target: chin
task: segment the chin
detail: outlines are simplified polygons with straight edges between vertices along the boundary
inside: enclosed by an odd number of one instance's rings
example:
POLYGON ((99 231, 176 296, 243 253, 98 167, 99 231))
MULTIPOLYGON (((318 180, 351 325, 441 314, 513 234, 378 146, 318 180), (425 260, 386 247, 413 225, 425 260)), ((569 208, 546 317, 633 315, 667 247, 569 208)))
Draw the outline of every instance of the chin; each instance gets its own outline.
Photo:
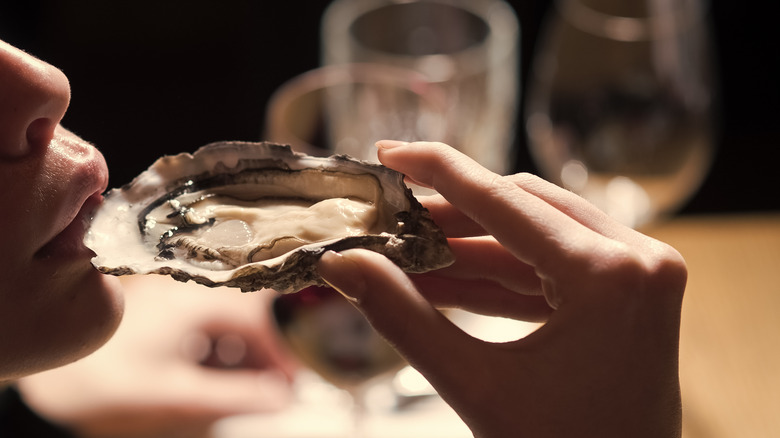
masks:
POLYGON ((61 345, 68 346, 54 356, 53 361, 58 355, 62 358, 56 366, 62 365, 79 359, 93 352, 108 341, 116 330, 121 320, 124 309, 124 302, 120 283, 117 278, 104 275, 92 270, 68 297, 75 300, 67 305, 71 306, 62 315, 62 322, 61 345))
POLYGON ((105 343, 115 332, 122 318, 124 305, 120 282, 115 277, 109 277, 93 270, 70 280, 65 287, 60 283, 51 286, 55 292, 46 295, 46 301, 38 302, 28 313, 19 308, 17 314, 23 321, 17 320, 11 327, 1 324, 3 331, 7 328, 17 335, 8 343, 0 342, 0 355, 9 360, 0 364, 0 381, 14 379, 71 363, 92 353, 105 343))

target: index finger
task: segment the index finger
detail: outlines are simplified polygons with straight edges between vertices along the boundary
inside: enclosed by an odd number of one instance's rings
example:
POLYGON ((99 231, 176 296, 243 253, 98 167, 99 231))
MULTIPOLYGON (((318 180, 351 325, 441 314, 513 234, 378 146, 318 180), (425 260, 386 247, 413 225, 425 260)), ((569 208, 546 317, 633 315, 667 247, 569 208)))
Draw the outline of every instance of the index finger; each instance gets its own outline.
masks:
POLYGON ((591 253, 603 243, 604 238, 533 194, 526 191, 509 180, 484 168, 467 156, 442 143, 426 142, 405 143, 381 140, 377 144, 379 160, 385 165, 405 174, 414 181, 435 189, 454 206, 496 238, 517 258, 539 269, 542 274, 551 274, 562 268, 563 261, 591 253))

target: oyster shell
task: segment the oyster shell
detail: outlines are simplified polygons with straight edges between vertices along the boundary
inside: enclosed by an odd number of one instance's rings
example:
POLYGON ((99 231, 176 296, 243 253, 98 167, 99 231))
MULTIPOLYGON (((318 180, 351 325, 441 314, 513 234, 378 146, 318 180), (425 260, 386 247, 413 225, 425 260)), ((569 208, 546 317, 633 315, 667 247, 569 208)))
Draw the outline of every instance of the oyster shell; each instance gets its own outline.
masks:
POLYGON ((295 153, 287 146, 268 143, 222 142, 206 145, 194 153, 162 157, 125 187, 108 191, 103 204, 94 215, 84 243, 97 254, 91 261, 100 272, 116 275, 141 274, 167 274, 180 281, 190 280, 209 286, 231 286, 246 291, 271 288, 283 293, 295 292, 307 286, 324 284, 314 265, 324 251, 361 247, 382 253, 407 272, 422 272, 446 266, 453 260, 444 235, 403 182, 403 175, 380 165, 361 162, 345 156, 322 158, 295 153))

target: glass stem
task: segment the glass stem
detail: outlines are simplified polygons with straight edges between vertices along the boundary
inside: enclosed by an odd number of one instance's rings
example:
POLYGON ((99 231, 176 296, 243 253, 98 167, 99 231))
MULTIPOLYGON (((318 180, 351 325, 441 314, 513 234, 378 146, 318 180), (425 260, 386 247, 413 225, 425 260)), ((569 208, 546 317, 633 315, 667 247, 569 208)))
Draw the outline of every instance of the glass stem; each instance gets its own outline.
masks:
POLYGON ((351 414, 352 426, 351 438, 368 438, 366 432, 366 415, 365 388, 360 387, 349 390, 352 400, 352 410, 351 414))

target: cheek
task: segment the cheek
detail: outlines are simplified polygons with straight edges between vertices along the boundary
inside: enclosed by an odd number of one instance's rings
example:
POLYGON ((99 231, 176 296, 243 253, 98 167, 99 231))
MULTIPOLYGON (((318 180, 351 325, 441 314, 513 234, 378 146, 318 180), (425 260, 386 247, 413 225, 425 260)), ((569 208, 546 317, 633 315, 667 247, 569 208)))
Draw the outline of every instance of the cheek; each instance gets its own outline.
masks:
POLYGON ((35 281, 20 281, 19 277, 0 293, 0 333, 4 334, 0 340, 0 357, 5 358, 0 364, 0 382, 5 378, 15 378, 72 362, 90 353, 107 341, 116 329, 123 313, 123 300, 119 283, 116 278, 109 278, 95 271, 86 271, 82 275, 70 276, 67 280, 54 276, 35 281))
POLYGON ((0 262, 2 266, 17 265, 24 259, 31 258, 36 249, 36 243, 41 230, 46 230, 50 227, 44 222, 49 218, 40 211, 46 203, 43 197, 38 180, 30 177, 28 172, 24 172, 17 168, 10 169, 0 165, 0 220, 0 247, 3 251, 0 255, 0 262))

